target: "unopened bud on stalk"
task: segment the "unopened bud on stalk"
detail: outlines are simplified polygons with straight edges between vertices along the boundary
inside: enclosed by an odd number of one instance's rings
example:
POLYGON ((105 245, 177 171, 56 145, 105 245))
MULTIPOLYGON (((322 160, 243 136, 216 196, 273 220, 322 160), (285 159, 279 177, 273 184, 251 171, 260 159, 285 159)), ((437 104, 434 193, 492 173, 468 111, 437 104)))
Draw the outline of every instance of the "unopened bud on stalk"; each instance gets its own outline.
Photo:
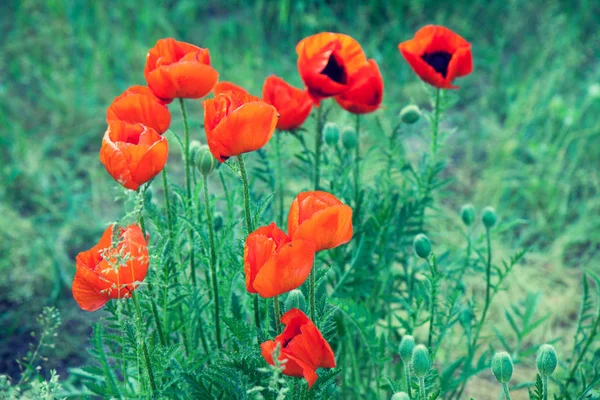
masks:
POLYGON ((355 149, 357 140, 356 136, 356 133, 353 128, 349 127, 345 127, 343 131, 341 136, 343 147, 347 150, 355 149))
POLYGON ((415 341, 413 336, 409 335, 405 335, 402 339, 399 346, 399 351, 402 361, 406 363, 411 362, 413 353, 415 346, 415 341))
POLYGON ((416 105, 408 105, 410 106, 406 106, 401 110, 400 114, 400 118, 403 123, 408 124, 413 124, 417 122, 420 118, 421 114, 419 107, 416 105))
POLYGON ((496 224, 497 220, 496 212, 495 212, 494 208, 493 208, 489 206, 483 209, 482 216, 482 221, 484 225, 487 229, 490 229, 496 224))
POLYGON ((539 373, 542 377, 549 377, 553 373, 557 366, 557 355, 555 350, 553 346, 548 344, 543 344, 539 349, 537 354, 536 363, 537 369, 539 373))
POLYGON ((463 223, 467 226, 471 226, 475 220, 476 216, 476 212, 474 206, 471 204, 467 204, 462 207, 461 212, 461 216, 463 223))
POLYGON ((513 363, 511 358, 509 354, 505 352, 496 353, 492 359, 492 371, 495 377, 499 383, 505 384, 509 383, 512 377, 513 373, 513 363))
POLYGON ((214 226, 215 231, 218 231, 222 229, 224 224, 224 219, 222 213, 218 212, 216 212, 214 216, 213 226, 214 226))
POLYGON ((339 140, 340 132, 339 126, 333 122, 327 122, 324 127, 324 135, 325 141, 327 145, 333 147, 337 146, 339 140))
POLYGON ((431 364, 428 350, 425 345, 420 344, 416 346, 414 350, 412 355, 412 359, 411 363, 414 374, 417 378, 424 378, 427 374, 430 368, 431 364))
POLYGON ((199 148, 195 153, 194 158, 194 163, 200 173, 204 176, 208 176, 214 169, 216 167, 217 161, 213 156, 208 147, 209 146, 204 145, 199 148))
POLYGON ((391 400, 410 400, 410 398, 407 393, 403 392, 398 392, 392 395, 391 400))
POLYGON ((190 162, 195 165, 195 161, 198 150, 202 147, 202 143, 197 140, 191 140, 189 146, 190 162))
POLYGON ((431 243, 429 239, 426 235, 422 234, 417 234, 414 239, 413 244, 414 251, 419 258, 426 259, 431 253, 431 243))
POLYGON ((301 290, 295 289, 288 293, 287 297, 284 304, 286 311, 288 311, 294 308, 301 310, 304 310, 306 307, 306 303, 305 298, 301 290))

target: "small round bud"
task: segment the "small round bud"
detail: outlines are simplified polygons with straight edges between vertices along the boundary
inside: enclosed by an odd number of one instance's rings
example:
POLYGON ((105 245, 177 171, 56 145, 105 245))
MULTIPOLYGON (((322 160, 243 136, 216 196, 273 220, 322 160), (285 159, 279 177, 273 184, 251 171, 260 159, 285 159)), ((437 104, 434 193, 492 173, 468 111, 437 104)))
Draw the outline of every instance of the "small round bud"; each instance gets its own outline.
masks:
POLYGON ((467 204, 462 207, 461 212, 461 216, 463 223, 467 226, 471 226, 475 220, 476 216, 476 212, 474 206, 471 204, 467 204))
POLYGON ((558 363, 557 356, 556 352, 553 346, 548 344, 543 344, 539 349, 537 354, 536 363, 537 369, 539 373, 542 377, 549 377, 553 373, 556 368, 558 363))
POLYGON ((396 394, 395 392, 391 398, 391 400, 410 400, 410 398, 407 393, 403 392, 397 392, 396 394))
POLYGON ((194 163, 198 170, 203 176, 207 176, 213 171, 217 164, 217 160, 213 156, 208 147, 209 146, 201 146, 195 153, 193 159, 194 163))
POLYGON ((339 127, 336 123, 332 122, 327 122, 323 128, 325 141, 327 145, 333 147, 337 146, 339 139, 340 135, 340 131, 339 127))
POLYGON ((190 161, 193 165, 195 162, 198 150, 202 147, 202 143, 197 140, 192 140, 189 145, 190 161))
POLYGON ((215 231, 219 231, 223 228, 224 224, 224 219, 222 213, 218 212, 214 215, 213 225, 215 230, 215 231))
POLYGON ((413 353, 415 346, 415 341, 413 336, 409 335, 404 335, 399 345, 399 351, 402 361, 406 363, 411 362, 413 353))
POLYGON ((304 295, 300 289, 294 289, 288 293, 287 297, 284 304, 286 311, 288 311, 294 308, 301 310, 304 310, 306 307, 306 301, 304 295))
POLYGON ((431 243, 429 239, 426 235, 422 234, 417 234, 414 239, 413 244, 414 251, 419 258, 426 259, 431 253, 431 243))
POLYGON ((509 354, 505 352, 499 352, 501 353, 496 353, 492 359, 492 371, 498 382, 503 383, 508 383, 512 377, 513 373, 513 363, 511 358, 509 354))
POLYGON ((497 221, 497 217, 494 208, 488 206, 483 209, 482 216, 482 221, 484 225, 487 229, 491 229, 496 223, 497 221))
POLYGON ((413 124, 417 122, 420 118, 421 114, 421 112, 418 106, 416 105, 408 105, 403 108, 400 113, 400 118, 403 123, 408 124, 413 124))
POLYGON ((341 136, 342 142, 343 147, 347 150, 350 150, 356 147, 357 137, 356 138, 356 133, 353 128, 349 127, 345 127, 343 131, 341 136))
POLYGON ((417 378, 424 378, 427 374, 430 368, 431 364, 428 350, 425 345, 420 344, 415 347, 413 352, 411 361, 412 367, 414 374, 417 378))

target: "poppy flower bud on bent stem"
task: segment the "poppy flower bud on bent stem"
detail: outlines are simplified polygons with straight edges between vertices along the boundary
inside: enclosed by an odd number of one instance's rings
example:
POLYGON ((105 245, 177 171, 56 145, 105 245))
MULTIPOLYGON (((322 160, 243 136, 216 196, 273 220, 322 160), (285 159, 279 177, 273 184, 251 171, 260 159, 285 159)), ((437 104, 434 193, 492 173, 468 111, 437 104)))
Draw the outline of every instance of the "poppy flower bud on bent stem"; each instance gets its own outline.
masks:
POLYGON ((357 137, 356 133, 354 129, 350 127, 345 127, 342 133, 342 143, 343 147, 347 150, 351 150, 355 148, 357 144, 357 137))
POLYGON ((199 172, 205 177, 209 175, 213 171, 217 164, 217 160, 213 157, 208 146, 205 145, 198 148, 195 153, 193 159, 195 165, 199 172))
POLYGON ((468 205, 464 205, 461 209, 461 218, 463 222, 466 226, 471 226, 475 220, 476 216, 476 212, 474 206, 471 204, 466 204, 468 205))
POLYGON ((423 259, 427 259, 431 253, 431 243, 429 239, 425 234, 419 234, 415 236, 413 244, 414 251, 417 256, 423 259))
POLYGON ((336 123, 332 122, 327 122, 323 128, 325 141, 327 145, 333 147, 337 146, 339 139, 340 135, 339 131, 339 127, 336 123))
POLYGON ((509 354, 505 352, 501 352, 495 354, 492 359, 492 363, 491 367, 494 375, 497 380, 501 384, 506 398, 510 399, 508 384, 512 377, 514 368, 512 360, 509 354))
POLYGON ((420 118, 421 114, 419 107, 415 105, 408 105, 410 106, 406 106, 401 110, 400 114, 400 118, 403 123, 408 124, 413 124, 417 122, 420 118))
POLYGON ((497 221, 497 217, 494 208, 488 206, 483 209, 482 214, 482 221, 486 229, 490 229, 495 226, 495 225, 497 221))

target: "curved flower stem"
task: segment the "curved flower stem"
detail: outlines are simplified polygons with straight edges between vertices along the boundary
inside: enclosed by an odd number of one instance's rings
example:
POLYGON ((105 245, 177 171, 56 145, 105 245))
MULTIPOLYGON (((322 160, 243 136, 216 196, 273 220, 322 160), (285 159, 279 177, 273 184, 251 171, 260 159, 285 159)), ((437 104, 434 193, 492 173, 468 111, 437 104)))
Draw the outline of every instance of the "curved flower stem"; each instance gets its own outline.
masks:
POLYGON ((219 302, 218 285, 216 265, 216 256, 214 238, 214 230, 209 200, 208 183, 208 176, 203 176, 204 198, 209 234, 210 260, 211 279, 212 281, 214 305, 214 313, 216 332, 216 337, 218 348, 222 349, 219 312, 219 302))
POLYGON ((275 135, 276 153, 276 162, 277 160, 276 169, 277 167, 276 175, 277 183, 276 181, 277 188, 276 188, 278 199, 279 204, 278 217, 277 221, 281 226, 283 224, 284 206, 283 177, 282 176, 281 150, 281 135, 284 133, 281 131, 277 131, 275 135))
POLYGON ((360 114, 356 114, 355 128, 356 134, 355 160, 354 165, 354 175, 355 197, 355 201, 356 213, 358 217, 358 211, 360 208, 360 114))
POLYGON ((281 331, 281 324, 280 320, 281 316, 280 305, 279 296, 275 296, 273 299, 274 310, 276 326, 276 332, 278 335, 281 331))
POLYGON ((144 359, 144 363, 148 377, 149 382, 151 391, 151 398, 155 398, 156 386, 154 376, 147 346, 146 341, 142 337, 142 326, 143 326, 140 307, 139 302, 136 295, 132 294, 133 302, 134 302, 137 319, 138 340, 141 345, 144 359))
MULTIPOLYGON (((190 215, 192 206, 191 181, 190 160, 189 147, 190 149, 190 141, 189 126, 185 104, 183 99, 179 97, 179 101, 184 125, 184 159, 185 169, 186 191, 187 203, 186 210, 186 214, 191 221, 190 215)), ((196 287, 195 259, 193 246, 194 238, 193 228, 189 227, 188 232, 190 251, 189 261, 190 265, 190 273, 194 287, 196 287)))
MULTIPOLYGON (((244 199, 245 217, 247 232, 248 235, 254 231, 251 213, 250 208, 249 191, 249 187, 247 174, 242 154, 237 156, 237 157, 241 175, 243 183, 244 193, 244 199)), ((253 296, 254 314, 255 323, 256 327, 260 330, 260 313, 258 299, 258 295, 254 294, 253 296)))

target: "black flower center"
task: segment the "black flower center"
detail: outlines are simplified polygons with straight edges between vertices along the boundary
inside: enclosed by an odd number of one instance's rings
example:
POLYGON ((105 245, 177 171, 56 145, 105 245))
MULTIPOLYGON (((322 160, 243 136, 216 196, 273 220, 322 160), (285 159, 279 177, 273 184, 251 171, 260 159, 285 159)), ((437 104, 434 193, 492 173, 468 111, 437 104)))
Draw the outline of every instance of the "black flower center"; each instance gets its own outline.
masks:
POLYGON ((445 79, 446 77, 449 63, 452 58, 452 54, 444 51, 428 53, 423 54, 422 59, 428 64, 437 72, 441 74, 445 79))
POLYGON ((334 53, 332 53, 329 58, 326 66, 321 72, 321 74, 325 75, 335 82, 341 84, 347 84, 347 76, 346 71, 342 64, 339 63, 334 53))

